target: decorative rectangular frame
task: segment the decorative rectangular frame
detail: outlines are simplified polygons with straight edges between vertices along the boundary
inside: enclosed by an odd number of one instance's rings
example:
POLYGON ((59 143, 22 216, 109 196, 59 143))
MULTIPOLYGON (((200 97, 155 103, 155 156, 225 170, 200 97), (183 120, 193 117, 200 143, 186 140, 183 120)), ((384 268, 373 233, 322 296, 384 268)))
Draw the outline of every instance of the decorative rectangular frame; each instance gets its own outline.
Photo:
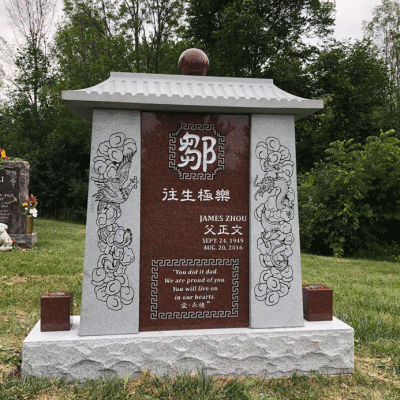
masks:
POLYGON ((150 298, 151 302, 151 309, 150 318, 154 320, 159 319, 175 319, 198 318, 208 318, 239 317, 239 259, 159 259, 157 260, 152 260, 151 273, 151 294, 150 298), (224 266, 232 266, 232 296, 231 311, 201 311, 195 312, 191 311, 177 312, 158 312, 158 273, 159 267, 197 267, 201 265, 205 267, 224 266))
POLYGON ((217 173, 224 170, 225 158, 225 136, 216 131, 215 124, 195 124, 181 123, 178 130, 169 134, 169 168, 177 172, 179 179, 192 180, 213 180, 217 173), (176 164, 176 136, 184 130, 193 130, 211 132, 218 138, 218 166, 210 173, 184 173, 176 164))

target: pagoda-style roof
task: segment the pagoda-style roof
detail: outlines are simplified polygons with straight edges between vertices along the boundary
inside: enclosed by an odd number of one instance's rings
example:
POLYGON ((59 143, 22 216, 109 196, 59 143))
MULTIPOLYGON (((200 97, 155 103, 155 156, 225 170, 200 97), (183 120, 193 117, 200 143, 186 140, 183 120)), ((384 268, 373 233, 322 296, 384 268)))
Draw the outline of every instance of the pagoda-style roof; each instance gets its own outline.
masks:
POLYGON ((109 109, 131 109, 147 111, 182 112, 221 113, 244 114, 283 114, 294 115, 296 120, 313 113, 323 108, 323 101, 306 99, 289 94, 275 86, 272 79, 232 78, 205 76, 173 75, 130 73, 111 72, 110 78, 99 84, 89 88, 78 90, 62 91, 62 99, 73 114, 82 118, 91 119, 94 108, 109 109))

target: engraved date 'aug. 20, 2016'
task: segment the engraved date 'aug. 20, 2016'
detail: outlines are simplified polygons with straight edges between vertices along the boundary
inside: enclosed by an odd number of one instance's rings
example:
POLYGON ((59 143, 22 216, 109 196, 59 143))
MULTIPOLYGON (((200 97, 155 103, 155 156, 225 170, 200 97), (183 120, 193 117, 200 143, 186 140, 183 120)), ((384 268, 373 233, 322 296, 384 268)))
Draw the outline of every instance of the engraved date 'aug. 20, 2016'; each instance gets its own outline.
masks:
POLYGON ((205 223, 204 228, 204 236, 202 239, 203 250, 210 251, 237 251, 244 250, 244 241, 243 234, 244 225, 247 221, 247 215, 200 215, 200 222, 205 223))

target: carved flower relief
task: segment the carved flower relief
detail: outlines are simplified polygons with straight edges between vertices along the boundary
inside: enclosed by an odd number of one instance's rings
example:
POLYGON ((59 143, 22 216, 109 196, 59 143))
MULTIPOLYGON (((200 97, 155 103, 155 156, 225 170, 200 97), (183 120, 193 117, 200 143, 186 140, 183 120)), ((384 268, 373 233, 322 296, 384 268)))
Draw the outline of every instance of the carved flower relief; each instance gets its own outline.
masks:
POLYGON ((137 149, 136 144, 134 140, 129 138, 125 139, 126 138, 125 134, 121 132, 118 132, 111 135, 108 141, 102 142, 99 146, 97 153, 99 156, 102 155, 107 159, 117 162, 121 162, 123 156, 129 153, 136 153, 137 149))
MULTIPOLYGON (((100 271, 103 270, 105 274, 111 274, 114 276, 119 276, 124 273, 127 266, 134 261, 135 257, 132 249, 127 247, 123 248, 117 248, 118 251, 113 253, 103 254, 99 257, 97 264, 97 268, 93 271, 93 275, 97 278, 101 278, 104 274, 100 271)), ((98 279, 92 278, 96 281, 98 279)))
POLYGON ((125 134, 119 132, 111 135, 108 141, 103 142, 98 146, 97 155, 94 159, 94 170, 97 176, 92 178, 99 190, 94 196, 98 202, 97 216, 96 223, 98 227, 98 244, 101 254, 98 259, 97 266, 92 272, 92 283, 95 287, 94 291, 97 299, 106 303, 108 308, 117 311, 122 309, 123 305, 132 303, 134 296, 133 288, 129 284, 129 280, 126 272, 127 266, 133 262, 135 258, 132 248, 128 247, 132 242, 132 234, 130 229, 125 229, 116 223, 122 214, 120 204, 127 200, 132 189, 137 187, 137 177, 131 179, 127 185, 132 158, 137 150, 135 141, 131 139, 125 139, 125 134))
POLYGON ((97 299, 101 301, 106 302, 108 308, 117 311, 122 309, 123 305, 127 305, 132 303, 134 296, 134 292, 133 288, 128 285, 123 286, 119 280, 116 279, 95 287, 95 292, 97 299))
POLYGON ((116 221, 121 215, 122 214, 119 205, 113 203, 109 203, 102 208, 98 214, 96 224, 101 228, 114 224, 116 221))
POLYGON ((103 156, 98 156, 94 158, 94 172, 99 175, 100 179, 101 178, 111 179, 114 178, 116 174, 116 170, 115 165, 111 160, 107 159, 103 156))
POLYGON ((270 196, 267 201, 262 205, 264 205, 263 212, 268 220, 274 219, 278 221, 283 220, 287 222, 293 219, 294 215, 293 202, 290 202, 288 198, 284 199, 284 200, 278 207, 277 200, 278 202, 277 196, 270 196))
POLYGON ((287 147, 281 145, 278 139, 270 137, 263 142, 259 142, 256 147, 256 157, 260 159, 261 169, 265 172, 285 173, 289 177, 293 175, 293 162, 290 161, 291 157, 289 150, 287 147))
POLYGON ((290 282, 293 280, 291 268, 292 267, 288 266, 284 271, 280 271, 276 268, 272 268, 264 271, 260 276, 259 281, 255 288, 255 296, 258 301, 264 301, 266 305, 271 306, 277 304, 279 301, 280 297, 286 296, 289 292, 291 286, 290 282))
POLYGON ((137 149, 136 142, 132 139, 125 139, 125 135, 119 132, 111 135, 109 141, 100 143, 97 153, 97 157, 95 157, 93 161, 95 174, 98 174, 100 179, 115 179, 117 172, 117 165, 121 163, 125 157, 136 153, 137 149))
POLYGON ((117 269, 117 265, 114 262, 113 256, 110 254, 101 254, 99 258, 97 263, 97 267, 100 268, 104 269, 105 273, 112 273, 117 269))
POLYGON ((125 273, 126 265, 124 265, 120 262, 113 260, 110 255, 102 255, 98 262, 98 268, 94 269, 92 273, 92 283, 95 287, 95 293, 98 300, 106 302, 108 307, 114 310, 118 310, 121 309, 123 304, 129 304, 133 301, 134 295, 133 288, 129 286, 129 280, 127 274, 125 273), (112 299, 108 300, 111 295, 112 299))

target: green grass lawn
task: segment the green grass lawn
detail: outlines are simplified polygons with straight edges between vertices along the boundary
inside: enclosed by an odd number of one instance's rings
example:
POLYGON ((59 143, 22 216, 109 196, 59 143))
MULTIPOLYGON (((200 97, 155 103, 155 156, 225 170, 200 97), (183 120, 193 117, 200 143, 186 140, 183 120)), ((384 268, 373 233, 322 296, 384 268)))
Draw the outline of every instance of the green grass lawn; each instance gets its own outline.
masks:
POLYGON ((33 250, 18 249, 0 254, 0 399, 172 399, 177 400, 258 399, 400 399, 400 264, 365 260, 339 259, 302 254, 303 282, 323 284, 332 288, 334 293, 334 315, 351 325, 355 330, 355 373, 351 375, 303 377, 295 376, 286 379, 234 378, 214 378, 202 375, 184 375, 174 378, 162 379, 145 372, 138 379, 120 379, 73 384, 57 379, 21 379, 18 373, 21 360, 22 341, 40 318, 40 296, 47 291, 72 290, 74 297, 74 314, 79 316, 84 252, 85 225, 40 219, 35 219, 34 231, 38 233, 39 242, 33 250))

